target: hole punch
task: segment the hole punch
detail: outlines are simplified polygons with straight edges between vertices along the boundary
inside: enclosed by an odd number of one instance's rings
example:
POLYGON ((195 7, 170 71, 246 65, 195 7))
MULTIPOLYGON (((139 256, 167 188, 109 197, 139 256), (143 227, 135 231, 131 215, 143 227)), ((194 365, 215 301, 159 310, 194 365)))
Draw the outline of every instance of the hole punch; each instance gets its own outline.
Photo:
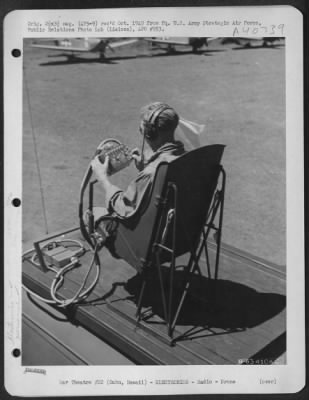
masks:
POLYGON ((14 350, 13 348, 12 355, 16 358, 18 358, 21 354, 21 353, 20 349, 16 348, 14 350))
POLYGON ((15 207, 19 207, 21 204, 21 200, 18 198, 14 198, 12 201, 12 205, 15 207))
POLYGON ((18 49, 13 49, 11 53, 13 57, 17 58, 21 56, 21 51, 18 49))

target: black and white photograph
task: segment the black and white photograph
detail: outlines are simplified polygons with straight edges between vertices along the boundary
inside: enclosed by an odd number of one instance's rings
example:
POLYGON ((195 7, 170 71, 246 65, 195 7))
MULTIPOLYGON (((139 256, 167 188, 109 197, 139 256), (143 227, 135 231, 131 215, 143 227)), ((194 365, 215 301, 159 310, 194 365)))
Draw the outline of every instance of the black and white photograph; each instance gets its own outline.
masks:
MULTIPOLYGON (((71 21, 67 14, 27 14, 23 17, 20 54, 7 35, 7 46, 14 46, 6 72, 16 57, 19 63, 19 72, 13 85, 20 95, 15 101, 19 113, 7 116, 20 133, 13 175, 20 178, 16 191, 8 183, 7 194, 19 228, 10 237, 10 261, 18 253, 20 268, 7 273, 8 316, 14 319, 20 313, 19 322, 7 322, 6 353, 19 363, 28 393, 42 393, 45 379, 55 384, 50 394, 153 394, 249 392, 240 376, 262 369, 252 384, 258 390, 280 392, 287 384, 280 372, 269 373, 273 367, 291 368, 297 364, 298 351, 291 353, 291 335, 303 322, 302 308, 298 308, 300 320, 290 328, 289 317, 293 319, 304 292, 293 285, 303 275, 302 200, 294 194, 302 188, 302 131, 298 106, 301 102, 300 73, 293 69, 295 97, 291 97, 286 74, 293 66, 290 44, 303 39, 292 34, 286 22, 289 14, 298 21, 299 15, 288 6, 285 14, 273 9, 273 21, 266 7, 255 18, 252 12, 210 14, 202 10, 177 10, 159 14, 159 9, 149 19, 146 10, 97 14, 76 11, 71 21), (101 373, 81 373, 88 366, 103 368, 101 373), (40 380, 38 392, 27 386, 33 380, 40 380), (291 291, 300 295, 300 300, 289 298, 291 291), (169 371, 150 366, 170 366, 169 371), (51 379, 50 369, 58 373, 51 379)), ((5 156, 13 157, 14 142, 6 136, 5 156)), ((14 99, 8 95, 7 102, 11 105, 14 99)), ((14 21, 22 21, 16 14, 14 21)))

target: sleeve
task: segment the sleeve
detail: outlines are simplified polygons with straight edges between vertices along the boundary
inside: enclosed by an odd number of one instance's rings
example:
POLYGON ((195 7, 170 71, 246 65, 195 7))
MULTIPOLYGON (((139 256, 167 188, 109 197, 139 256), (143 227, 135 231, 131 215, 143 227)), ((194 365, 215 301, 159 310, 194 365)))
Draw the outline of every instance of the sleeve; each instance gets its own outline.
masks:
POLYGON ((142 202, 142 201, 147 199, 150 194, 151 185, 152 181, 152 175, 146 173, 143 171, 138 174, 137 178, 130 183, 126 191, 118 191, 110 198, 108 208, 110 212, 115 212, 118 216, 123 217, 128 217, 132 215, 138 209, 142 202))

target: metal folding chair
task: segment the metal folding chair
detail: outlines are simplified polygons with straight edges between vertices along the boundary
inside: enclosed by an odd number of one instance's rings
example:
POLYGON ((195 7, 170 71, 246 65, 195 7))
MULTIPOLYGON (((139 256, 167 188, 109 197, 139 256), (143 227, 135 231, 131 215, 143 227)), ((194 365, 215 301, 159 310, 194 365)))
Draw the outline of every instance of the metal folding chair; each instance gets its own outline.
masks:
POLYGON ((132 216, 126 219, 114 219, 117 226, 112 245, 112 254, 126 261, 140 273, 142 278, 142 284, 138 298, 136 318, 138 322, 144 319, 143 309, 143 299, 146 287, 149 281, 149 271, 156 271, 159 281, 160 293, 163 309, 163 317, 171 343, 175 342, 174 330, 178 320, 194 274, 202 274, 200 266, 201 255, 205 251, 205 259, 209 278, 218 279, 218 274, 224 202, 225 182, 225 172, 220 164, 224 149, 224 145, 210 145, 189 152, 169 163, 161 163, 157 169, 148 203, 143 205, 143 211, 139 210, 132 216), (188 261, 184 268, 186 278, 180 296, 175 296, 174 282, 177 258, 187 253, 189 254, 188 261), (210 232, 214 232, 216 251, 215 250, 214 275, 211 274, 211 266, 208 250, 208 241, 210 232), (169 279, 167 291, 165 287, 162 269, 162 264, 169 267, 169 279))

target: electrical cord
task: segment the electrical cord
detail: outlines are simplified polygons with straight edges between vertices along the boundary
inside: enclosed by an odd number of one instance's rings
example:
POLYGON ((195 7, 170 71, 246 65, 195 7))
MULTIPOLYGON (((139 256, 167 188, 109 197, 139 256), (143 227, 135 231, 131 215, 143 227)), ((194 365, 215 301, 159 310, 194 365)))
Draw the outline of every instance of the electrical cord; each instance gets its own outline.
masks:
MULTIPOLYGON (((100 268, 100 263, 98 255, 97 257, 98 246, 95 246, 93 253, 94 253, 90 265, 81 285, 75 294, 72 298, 63 300, 58 298, 56 294, 59 289, 62 285, 64 281, 64 275, 77 266, 79 260, 77 256, 72 257, 71 262, 59 270, 48 265, 47 268, 56 274, 52 282, 50 290, 51 299, 44 298, 27 287, 23 283, 22 287, 27 293, 48 304, 52 304, 62 308, 64 308, 82 301, 89 295, 99 280, 100 268), (86 284, 91 271, 94 265, 96 266, 96 274, 94 279, 90 285, 84 290, 86 284)), ((65 239, 63 240, 50 242, 43 246, 43 249, 55 243, 60 244, 64 242, 74 243, 79 245, 81 249, 79 253, 83 254, 84 250, 82 245, 79 241, 71 239, 65 239)), ((24 252, 22 256, 23 260, 28 254, 34 253, 30 260, 36 265, 40 265, 35 260, 36 256, 34 248, 24 252)))
POLYGON ((91 178, 92 174, 92 168, 90 164, 89 165, 85 174, 82 181, 80 191, 79 206, 79 210, 78 210, 80 229, 82 234, 84 238, 90 245, 93 249, 95 247, 92 240, 90 235, 85 225, 83 212, 83 200, 85 191, 88 184, 91 178))
MULTIPOLYGON (((94 249, 95 246, 89 233, 87 229, 83 218, 84 218, 83 206, 84 200, 84 194, 92 176, 92 169, 91 164, 90 162, 83 177, 81 184, 79 196, 79 207, 78 211, 80 228, 82 234, 84 238, 88 243, 94 249)), ((109 140, 114 140, 112 139, 106 139, 101 142, 98 147, 93 157, 95 157, 98 153, 103 147, 105 143, 109 140)), ((120 143, 119 141, 115 140, 115 141, 120 143)))
POLYGON ((82 284, 78 290, 75 294, 71 299, 62 300, 57 297, 56 294, 62 283, 63 279, 63 275, 70 270, 75 267, 75 266, 78 261, 73 261, 62 269, 56 276, 53 281, 50 289, 50 293, 53 300, 58 303, 60 307, 67 307, 67 306, 78 302, 84 299, 92 290, 95 286, 99 278, 99 273, 100 271, 98 262, 96 262, 97 254, 97 245, 95 248, 93 257, 89 267, 82 284), (96 265, 96 274, 95 278, 89 287, 83 291, 91 271, 94 264, 96 265), (60 278, 60 281, 57 280, 60 278))
MULTIPOLYGON (((81 285, 73 297, 69 299, 62 300, 57 297, 57 293, 64 281, 64 275, 72 269, 75 268, 78 262, 78 258, 85 250, 79 241, 71 239, 66 239, 47 243, 41 248, 43 250, 52 246, 56 247, 64 242, 68 242, 79 246, 80 250, 71 260, 71 262, 59 270, 47 265, 47 268, 56 274, 51 284, 50 291, 51 299, 44 298, 25 286, 24 283, 22 286, 25 291, 36 298, 46 303, 56 305, 63 308, 81 301, 87 297, 98 282, 100 271, 100 262, 97 253, 100 247, 98 243, 92 238, 85 225, 83 218, 83 197, 92 175, 92 168, 90 163, 82 180, 80 191, 79 212, 80 229, 84 238, 92 248, 93 254, 93 258, 90 264, 89 268, 81 285), (88 288, 84 289, 91 271, 94 265, 96 266, 96 275, 93 281, 88 288)), ((37 255, 34 248, 23 253, 22 257, 24 260, 24 257, 32 252, 34 253, 31 258, 31 262, 36 266, 40 266, 39 262, 36 261, 37 255)), ((107 139, 100 143, 95 154, 102 149, 104 145, 108 140, 112 140, 120 144, 120 142, 114 139, 107 139)))

